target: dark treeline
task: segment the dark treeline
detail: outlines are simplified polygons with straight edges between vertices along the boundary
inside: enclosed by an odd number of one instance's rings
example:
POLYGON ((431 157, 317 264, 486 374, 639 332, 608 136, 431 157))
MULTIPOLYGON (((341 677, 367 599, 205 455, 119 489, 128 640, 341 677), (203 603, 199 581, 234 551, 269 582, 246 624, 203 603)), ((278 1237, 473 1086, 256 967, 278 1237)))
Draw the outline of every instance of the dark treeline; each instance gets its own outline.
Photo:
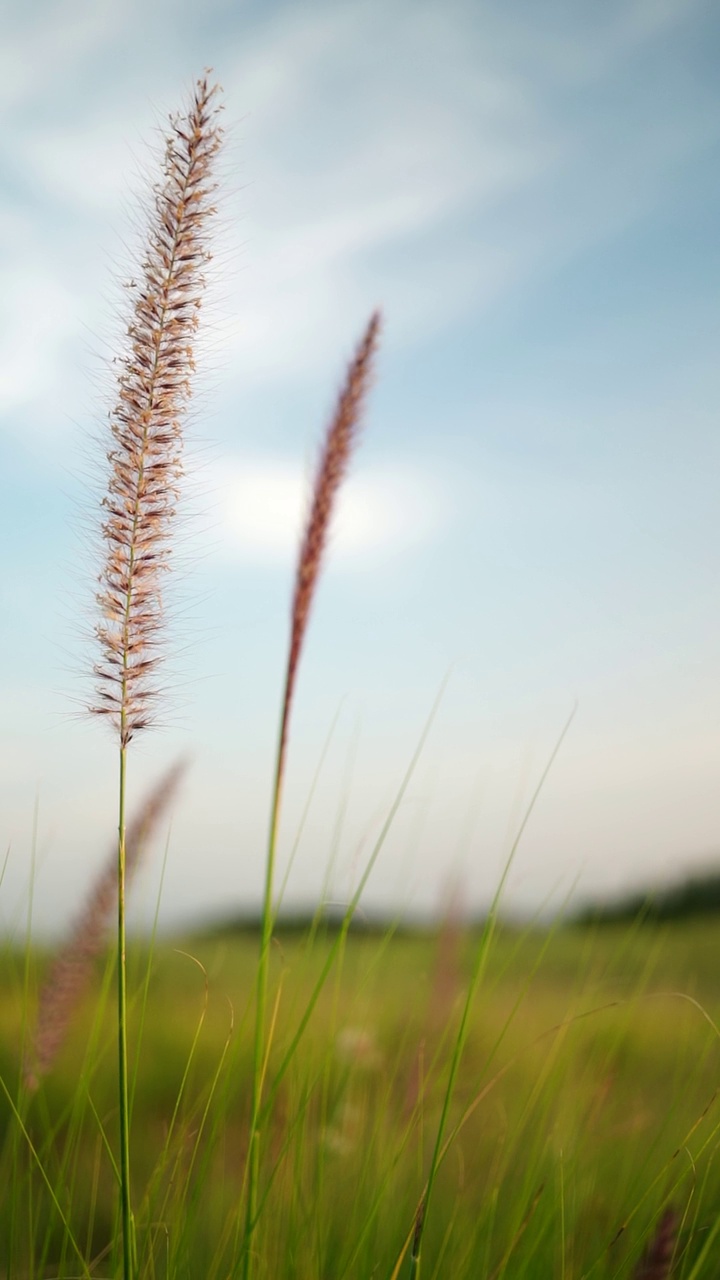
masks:
POLYGON ((663 889, 633 893, 610 902, 588 904, 579 911, 575 917, 576 923, 614 923, 634 920, 654 922, 686 919, 691 917, 712 915, 720 913, 720 869, 693 875, 676 884, 663 889))
MULTIPOLYGON (((694 874, 673 885, 662 888, 638 890, 608 901, 588 902, 570 917, 572 925, 633 922, 661 922, 720 914, 720 869, 694 874)), ((349 927, 353 935, 385 936, 390 931, 399 935, 433 935, 451 926, 465 934, 479 932, 486 923, 486 917, 480 915, 451 922, 441 916, 437 918, 400 919, 377 912, 369 914, 357 912, 349 927)), ((344 911, 331 905, 324 910, 303 909, 281 914, 276 923, 276 933, 287 936, 302 935, 312 931, 331 936, 344 927, 344 911)), ((248 912, 214 920, 190 929, 195 936, 217 938, 256 934, 260 928, 259 913, 248 912)), ((523 919, 501 916, 502 927, 512 929, 523 928, 523 919)))

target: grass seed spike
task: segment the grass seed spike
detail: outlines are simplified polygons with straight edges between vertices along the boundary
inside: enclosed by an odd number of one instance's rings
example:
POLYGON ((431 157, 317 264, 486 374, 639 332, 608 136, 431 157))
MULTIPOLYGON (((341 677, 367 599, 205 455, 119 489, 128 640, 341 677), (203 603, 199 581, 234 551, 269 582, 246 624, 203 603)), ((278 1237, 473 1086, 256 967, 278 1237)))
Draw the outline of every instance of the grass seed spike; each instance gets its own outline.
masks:
POLYGON ((193 348, 204 286, 203 270, 209 259, 205 230, 213 212, 213 163, 223 138, 218 123, 217 88, 206 77, 198 81, 187 112, 171 118, 161 182, 155 187, 145 249, 136 283, 129 286, 133 302, 125 350, 119 359, 118 396, 110 421, 109 473, 102 526, 105 556, 97 599, 102 614, 96 630, 102 656, 94 668, 98 684, 92 711, 109 719, 119 738, 118 891, 118 1033, 121 1220, 124 1280, 132 1280, 137 1268, 130 1190, 125 923, 126 842, 126 751, 133 736, 152 723, 160 692, 158 678, 164 628, 162 582, 170 560, 173 524, 182 470, 182 419, 189 400, 194 367, 193 348))

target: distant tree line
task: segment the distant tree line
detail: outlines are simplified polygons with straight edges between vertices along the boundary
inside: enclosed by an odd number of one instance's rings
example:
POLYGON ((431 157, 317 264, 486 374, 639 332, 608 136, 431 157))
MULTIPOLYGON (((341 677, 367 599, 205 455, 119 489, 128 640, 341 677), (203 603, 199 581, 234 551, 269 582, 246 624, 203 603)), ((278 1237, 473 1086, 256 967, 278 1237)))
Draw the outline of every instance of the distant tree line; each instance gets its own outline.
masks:
POLYGON ((632 893, 611 902, 589 904, 580 910, 575 918, 578 923, 611 923, 635 920, 660 921, 679 920, 702 915, 706 916, 720 913, 720 870, 691 875, 675 885, 662 889, 632 893))

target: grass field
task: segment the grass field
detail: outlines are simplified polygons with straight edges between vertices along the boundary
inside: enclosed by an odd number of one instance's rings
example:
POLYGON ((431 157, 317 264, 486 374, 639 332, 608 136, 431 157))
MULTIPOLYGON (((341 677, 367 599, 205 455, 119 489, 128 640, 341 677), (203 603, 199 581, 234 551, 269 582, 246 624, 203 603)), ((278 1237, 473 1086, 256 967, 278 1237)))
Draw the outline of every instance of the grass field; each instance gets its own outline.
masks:
MULTIPOLYGON (((171 802, 183 766, 173 766, 136 811, 126 812, 128 753, 134 738, 152 726, 165 695, 166 571, 170 568, 183 469, 183 438, 216 187, 215 158, 222 144, 217 85, 198 79, 184 114, 171 116, 159 176, 148 197, 147 234, 114 367, 117 394, 105 434, 106 482, 97 510, 103 564, 97 580, 92 712, 114 733, 118 751, 117 840, 112 859, 94 884, 79 887, 77 928, 57 961, 29 948, 0 958, 0 1280, 345 1280, 496 1280, 500 1277, 709 1279, 720 1272, 720 1172, 717 1165, 720 990, 717 974, 717 923, 499 929, 496 910, 514 845, 485 927, 470 931, 448 921, 436 934, 349 928, 422 751, 442 689, 339 927, 275 928, 277 841, 295 688, 337 497, 358 442, 381 330, 380 311, 371 314, 347 371, 322 442, 296 564, 258 929, 126 948, 125 893, 143 844, 171 802), (108 925, 115 917, 116 946, 106 952, 108 925)), ((563 730, 517 829, 519 840, 573 717, 563 730)))
MULTIPOLYGON (((443 1159, 423 1243, 424 1277, 606 1277, 670 1272, 635 1272, 644 1249, 668 1203, 681 1215, 672 1275, 709 1278, 718 1276, 720 1187, 718 1108, 720 988, 717 960, 719 923, 710 920, 692 925, 501 930, 492 939, 453 1099, 448 1134, 461 1125, 443 1159)), ((479 938, 445 925, 436 935, 393 932, 350 935, 341 946, 298 1049, 276 1090, 272 1085, 336 934, 280 933, 273 946, 270 978, 271 1054, 255 1247, 257 1275, 308 1279, 407 1275, 406 1247, 422 1192, 460 1011, 479 938)), ((220 1278, 234 1274, 248 1146, 257 937, 246 935, 187 939, 132 953, 130 967, 131 1152, 140 1275, 220 1278)), ((32 1098, 19 1085, 24 1026, 43 972, 43 956, 7 954, 3 960, 0 1051, 3 1083, 0 1233, 6 1277, 113 1275, 117 1266, 117 1176, 116 1025, 109 976, 99 973, 55 1067, 32 1098)))

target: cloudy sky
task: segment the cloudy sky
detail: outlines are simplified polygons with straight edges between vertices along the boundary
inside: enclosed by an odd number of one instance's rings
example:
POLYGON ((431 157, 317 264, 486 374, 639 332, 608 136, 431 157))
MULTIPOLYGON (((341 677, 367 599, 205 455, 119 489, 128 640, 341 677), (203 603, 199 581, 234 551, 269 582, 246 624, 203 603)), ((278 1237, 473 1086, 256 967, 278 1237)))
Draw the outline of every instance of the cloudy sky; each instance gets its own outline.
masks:
POLYGON ((428 740, 367 888, 364 904, 401 913, 436 910, 454 880, 474 908, 488 902, 537 781, 575 702, 578 710, 522 839, 508 883, 507 906, 527 912, 672 876, 720 852, 720 520, 718 516, 720 368, 720 15, 711 0, 442 0, 303 0, 299 3, 166 0, 34 0, 6 17, 0 60, 1 159, 0 428, 4 570, 0 580, 0 840, 8 856, 0 896, 1 920, 21 929, 31 880, 37 928, 62 929, 112 842, 117 750, 109 732, 82 713, 91 691, 96 501, 125 300, 121 282, 135 274, 140 205, 154 176, 163 124, 207 65, 224 86, 226 137, 215 248, 188 451, 188 481, 161 727, 133 744, 130 787, 136 799, 179 753, 193 759, 185 789, 134 890, 138 921, 153 912, 167 842, 161 914, 167 924, 247 909, 258 903, 294 558, 309 473, 346 364, 374 306, 386 317, 378 371, 357 462, 344 494, 303 660, 292 732, 280 862, 296 847, 286 901, 347 900, 360 877, 446 675, 450 677, 428 740))

